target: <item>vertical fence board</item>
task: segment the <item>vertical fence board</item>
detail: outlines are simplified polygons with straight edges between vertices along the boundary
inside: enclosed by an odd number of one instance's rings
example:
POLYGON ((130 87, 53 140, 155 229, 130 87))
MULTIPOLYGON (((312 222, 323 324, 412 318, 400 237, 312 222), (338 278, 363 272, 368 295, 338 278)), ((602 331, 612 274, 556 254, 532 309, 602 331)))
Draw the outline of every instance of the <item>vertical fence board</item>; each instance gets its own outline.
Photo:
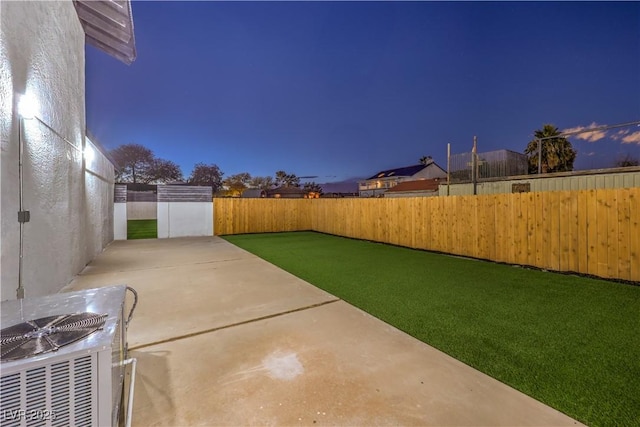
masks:
POLYGON ((480 258, 488 258, 489 250, 488 223, 488 216, 489 196, 484 195, 477 197, 478 203, 478 218, 477 243, 479 255, 480 258))
POLYGON ((449 198, 444 198, 444 201, 447 206, 446 211, 448 213, 447 217, 448 221, 448 227, 450 230, 450 239, 447 239, 450 245, 447 251, 455 254, 462 255, 460 239, 459 224, 463 217, 464 213, 460 211, 461 208, 459 203, 460 199, 459 197, 451 197, 449 198))
POLYGON ((518 201, 519 205, 519 216, 517 220, 518 247, 516 253, 517 264, 526 265, 528 260, 528 253, 527 253, 529 244, 528 235, 528 200, 527 193, 521 193, 518 201))
POLYGON ((578 256, 578 272, 586 274, 588 271, 589 236, 587 223, 588 219, 588 212, 587 201, 588 191, 579 191, 575 194, 577 195, 578 223, 578 228, 580 231, 578 235, 578 246, 577 250, 578 256))
POLYGON ((460 216, 459 220, 456 224, 458 230, 459 242, 459 250, 462 255, 469 256, 475 256, 474 239, 470 238, 471 234, 475 232, 475 213, 474 206, 475 198, 473 199, 458 198, 458 207, 460 210, 460 216))
POLYGON ((497 197, 497 195, 492 195, 492 201, 494 209, 493 218, 493 243, 494 251, 491 259, 494 259, 501 262, 505 262, 503 255, 503 245, 506 243, 504 239, 504 230, 503 221, 504 217, 503 208, 502 197, 497 197))
POLYGON ((465 224, 462 224, 465 233, 467 237, 468 244, 472 247, 470 254, 473 257, 478 257, 478 240, 476 236, 479 225, 478 220, 478 202, 479 198, 477 197, 471 199, 467 199, 467 203, 469 203, 471 207, 471 211, 470 212, 471 218, 469 222, 465 224))
POLYGON ((527 246, 526 259, 523 264, 532 266, 536 256, 536 242, 537 238, 536 236, 537 232, 536 228, 536 208, 534 194, 532 193, 527 193, 525 198, 527 207, 527 246))
POLYGON ((467 223, 463 223, 462 226, 466 236, 467 236, 467 242, 472 248, 470 251, 470 255, 473 257, 478 257, 478 249, 477 240, 476 236, 478 228, 478 197, 470 199, 464 199, 469 206, 469 211, 470 219, 467 223))
POLYGON ((433 225, 433 214, 432 216, 433 208, 433 198, 424 198, 423 205, 425 208, 425 217, 424 215, 425 225, 424 244, 423 249, 428 249, 431 244, 433 225))
POLYGON ((540 267, 544 267, 544 255, 546 248, 546 243, 543 234, 544 215, 543 204, 543 192, 538 192, 534 194, 534 204, 536 211, 536 222, 535 226, 536 246, 536 250, 535 261, 533 265, 540 267))
POLYGON ((558 231, 559 235, 559 270, 568 271, 571 253, 571 239, 570 235, 572 218, 571 203, 570 192, 566 191, 562 191, 558 193, 559 200, 558 207, 558 217, 559 227, 558 231))
POLYGON ((568 234, 568 239, 570 240, 569 249, 567 269, 568 271, 579 272, 578 263, 578 239, 580 234, 578 220, 578 198, 576 192, 568 192, 568 199, 567 201, 569 205, 568 214, 569 219, 568 224, 569 229, 568 234))
POLYGON ((607 253, 607 277, 618 277, 618 197, 618 189, 611 189, 606 192, 606 202, 608 214, 607 220, 607 234, 608 238, 607 253))
POLYGON ((442 247, 440 245, 440 237, 442 233, 443 224, 442 219, 440 213, 440 202, 439 197, 429 201, 431 202, 431 223, 432 223, 430 249, 438 251, 442 251, 442 247))
POLYGON ((548 268, 555 270, 559 270, 560 266, 560 251, 561 253, 560 244, 560 207, 559 209, 560 201, 560 192, 553 192, 548 193, 549 199, 549 205, 550 225, 549 230, 550 256, 548 268))
POLYGON ((485 222, 486 230, 486 235, 488 247, 487 258, 493 260, 498 260, 497 256, 496 243, 497 238, 496 235, 496 215, 497 211, 496 202, 496 195, 487 195, 486 216, 486 224, 485 222))
POLYGON ((587 250, 587 274, 598 275, 598 258, 597 254, 598 236, 597 205, 596 190, 588 190, 586 194, 587 222, 586 220, 587 230, 587 239, 588 243, 587 250))
POLYGON ((628 225, 630 221, 630 205, 629 196, 630 192, 628 188, 623 188, 618 190, 618 199, 617 218, 618 230, 617 234, 618 254, 617 263, 618 261, 618 273, 617 277, 622 279, 629 280, 631 279, 630 259, 630 237, 627 224, 628 225))
POLYGON ((425 242, 425 220, 426 210, 424 205, 425 197, 420 198, 416 198, 415 205, 414 218, 413 218, 415 229, 414 234, 413 247, 423 249, 425 242))
POLYGON ((607 234, 608 230, 608 203, 605 192, 601 190, 596 190, 596 206, 597 228, 597 243, 596 247, 597 261, 597 275, 603 277, 608 277, 608 270, 607 266, 608 256, 608 238, 607 234))
POLYGON ((519 264, 520 262, 520 257, 522 249, 522 236, 521 229, 524 225, 524 222, 522 218, 522 208, 520 202, 520 193, 515 193, 510 195, 510 215, 508 220, 510 232, 510 237, 511 241, 510 244, 509 257, 510 263, 519 264))

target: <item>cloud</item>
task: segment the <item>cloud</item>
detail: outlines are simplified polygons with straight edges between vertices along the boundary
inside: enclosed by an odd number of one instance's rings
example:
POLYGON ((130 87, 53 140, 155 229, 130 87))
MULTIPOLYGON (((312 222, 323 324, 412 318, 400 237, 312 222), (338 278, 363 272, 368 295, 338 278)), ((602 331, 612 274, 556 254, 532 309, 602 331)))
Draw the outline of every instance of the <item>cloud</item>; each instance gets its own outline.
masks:
POLYGON ((622 137, 621 139, 623 144, 636 144, 640 145, 640 131, 635 131, 637 132, 630 133, 622 137))
POLYGON ((628 130, 621 130, 612 135, 611 137, 613 140, 620 141, 624 144, 640 144, 640 131, 633 132, 627 129, 628 130))
POLYGON ((595 122, 594 122, 587 126, 578 126, 573 128, 569 128, 562 131, 564 133, 568 133, 586 131, 588 132, 581 133, 574 135, 570 136, 575 138, 585 140, 589 142, 595 142, 600 140, 606 137, 606 131, 602 130, 589 132, 586 130, 598 127, 605 126, 603 125, 599 125, 595 122))
POLYGON ((611 137, 612 139, 617 141, 622 139, 622 138, 630 133, 630 130, 620 130, 612 135, 611 137))
POLYGON ((592 156, 596 155, 596 152, 591 151, 593 152, 584 153, 585 156, 592 156))

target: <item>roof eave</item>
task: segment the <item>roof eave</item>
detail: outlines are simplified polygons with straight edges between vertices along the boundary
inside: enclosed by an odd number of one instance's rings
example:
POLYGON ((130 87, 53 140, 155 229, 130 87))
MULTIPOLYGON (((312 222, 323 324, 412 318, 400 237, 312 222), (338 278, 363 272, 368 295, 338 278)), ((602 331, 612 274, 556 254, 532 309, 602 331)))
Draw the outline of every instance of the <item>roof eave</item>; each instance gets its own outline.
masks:
POLYGON ((137 54, 135 45, 134 28, 130 0, 74 0, 73 2, 80 21, 85 32, 86 42, 112 56, 128 65, 136 59, 137 54))

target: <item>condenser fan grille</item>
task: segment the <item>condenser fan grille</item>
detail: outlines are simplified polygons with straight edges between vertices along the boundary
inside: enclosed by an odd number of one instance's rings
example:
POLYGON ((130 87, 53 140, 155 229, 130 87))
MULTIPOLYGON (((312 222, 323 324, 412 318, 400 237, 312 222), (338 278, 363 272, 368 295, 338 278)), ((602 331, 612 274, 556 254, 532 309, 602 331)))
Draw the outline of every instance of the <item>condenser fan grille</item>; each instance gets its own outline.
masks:
POLYGON ((99 314, 87 312, 82 313, 50 316, 28 321, 5 328, 0 331, 0 361, 6 361, 17 360, 34 356, 40 354, 58 350, 59 348, 84 338, 103 327, 108 314, 99 314))

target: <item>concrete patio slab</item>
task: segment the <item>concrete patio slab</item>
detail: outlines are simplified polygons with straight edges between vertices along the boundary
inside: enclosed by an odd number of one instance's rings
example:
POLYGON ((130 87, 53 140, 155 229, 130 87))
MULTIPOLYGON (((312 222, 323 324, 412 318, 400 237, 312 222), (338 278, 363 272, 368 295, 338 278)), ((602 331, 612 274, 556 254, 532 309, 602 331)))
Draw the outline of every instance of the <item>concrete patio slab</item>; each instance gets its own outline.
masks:
POLYGON ((140 240, 114 243, 67 286, 67 291, 123 284, 133 287, 139 293, 139 303, 135 311, 135 322, 131 323, 128 333, 129 346, 132 348, 205 331, 323 303, 336 298, 263 260, 221 239, 212 237, 192 239, 140 240))
POLYGON ((140 302, 129 330, 130 355, 138 359, 133 422, 138 426, 245 425, 521 425, 551 426, 578 425, 576 421, 442 353, 335 297, 218 238, 202 238, 115 242, 64 290, 71 290, 125 283, 133 286, 140 294, 140 302))

